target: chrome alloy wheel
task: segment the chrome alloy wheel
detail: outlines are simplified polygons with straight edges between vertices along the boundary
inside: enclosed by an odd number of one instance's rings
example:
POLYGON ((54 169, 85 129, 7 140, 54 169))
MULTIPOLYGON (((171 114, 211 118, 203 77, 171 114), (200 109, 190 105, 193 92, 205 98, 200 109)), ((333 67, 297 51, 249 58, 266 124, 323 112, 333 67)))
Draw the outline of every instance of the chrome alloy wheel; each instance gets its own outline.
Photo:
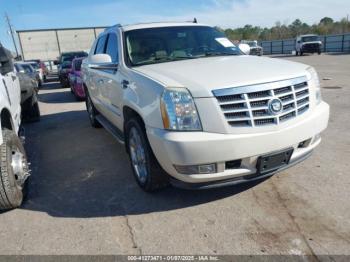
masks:
POLYGON ((16 183, 19 188, 23 188, 24 183, 26 179, 30 176, 30 171, 28 167, 28 163, 27 162, 24 154, 16 147, 14 147, 13 149, 12 147, 11 164, 12 170, 15 177, 15 179, 16 183))
POLYGON ((129 143, 129 147, 132 164, 138 178, 141 183, 145 183, 147 179, 148 175, 147 167, 146 162, 146 156, 144 146, 141 139, 140 135, 138 131, 135 127, 130 128, 129 143))

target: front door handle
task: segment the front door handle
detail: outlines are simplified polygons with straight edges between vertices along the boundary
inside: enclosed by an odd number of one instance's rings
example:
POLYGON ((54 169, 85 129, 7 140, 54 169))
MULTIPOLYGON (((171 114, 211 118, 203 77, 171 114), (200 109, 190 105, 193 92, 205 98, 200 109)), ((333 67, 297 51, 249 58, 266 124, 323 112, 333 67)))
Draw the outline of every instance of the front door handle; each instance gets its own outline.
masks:
POLYGON ((124 89, 128 88, 129 84, 129 81, 125 80, 123 80, 121 84, 122 84, 122 88, 124 89))
POLYGON ((98 79, 97 83, 99 84, 103 84, 104 82, 105 81, 101 78, 99 79, 98 79))

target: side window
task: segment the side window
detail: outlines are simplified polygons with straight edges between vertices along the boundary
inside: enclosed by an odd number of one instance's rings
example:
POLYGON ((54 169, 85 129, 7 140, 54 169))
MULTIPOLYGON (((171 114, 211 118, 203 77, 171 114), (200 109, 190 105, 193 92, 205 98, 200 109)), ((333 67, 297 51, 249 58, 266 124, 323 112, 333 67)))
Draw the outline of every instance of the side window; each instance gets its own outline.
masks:
POLYGON ((113 63, 117 63, 118 61, 118 40, 116 34, 109 34, 108 40, 106 48, 106 54, 110 55, 113 63))
POLYGON ((94 54, 103 54, 105 49, 105 44, 107 36, 108 35, 104 35, 100 37, 96 46, 96 48, 94 54))

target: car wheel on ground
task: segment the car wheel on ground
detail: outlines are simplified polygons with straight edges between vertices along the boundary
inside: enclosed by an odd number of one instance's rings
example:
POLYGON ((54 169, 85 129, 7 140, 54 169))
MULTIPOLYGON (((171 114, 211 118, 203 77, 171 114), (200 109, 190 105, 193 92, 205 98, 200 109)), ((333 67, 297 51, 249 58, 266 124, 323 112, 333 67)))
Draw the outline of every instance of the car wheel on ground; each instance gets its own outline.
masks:
POLYGON ((91 125, 96 128, 102 127, 101 126, 101 125, 96 118, 96 117, 98 114, 98 112, 94 106, 92 101, 91 100, 90 96, 87 92, 86 101, 86 105, 90 121, 91 125))
POLYGON ((22 114, 23 120, 32 122, 39 121, 40 121, 40 115, 41 117, 39 105, 36 92, 34 92, 31 98, 27 99, 27 101, 25 101, 22 107, 22 114))
POLYGON ((144 125, 143 125, 142 121, 137 118, 132 118, 127 122, 125 127, 126 133, 127 150, 129 155, 130 160, 132 169, 137 182, 142 189, 148 192, 154 191, 166 187, 169 183, 167 175, 161 167, 153 153, 147 138, 144 125))
POLYGON ((26 179, 29 174, 28 164, 25 152, 20 140, 14 131, 6 129, 2 130, 3 139, 3 143, 0 147, 0 155, 1 153, 0 165, 1 169, 0 174, 0 209, 3 210, 12 209, 20 206, 21 205, 25 195, 25 187, 26 179))

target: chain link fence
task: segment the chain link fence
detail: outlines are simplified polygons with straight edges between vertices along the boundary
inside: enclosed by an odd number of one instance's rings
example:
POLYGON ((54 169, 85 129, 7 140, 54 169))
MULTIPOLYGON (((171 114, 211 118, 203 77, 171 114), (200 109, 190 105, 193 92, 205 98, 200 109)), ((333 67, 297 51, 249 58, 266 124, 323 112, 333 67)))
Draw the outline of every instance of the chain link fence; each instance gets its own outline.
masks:
MULTIPOLYGON (((335 52, 350 53, 350 32, 345 34, 331 35, 320 36, 319 39, 323 42, 322 51, 325 52, 335 52)), ((279 54, 292 54, 293 51, 295 51, 295 39, 282 39, 284 40, 262 41, 258 42, 263 48, 264 54, 268 55, 279 54)))

